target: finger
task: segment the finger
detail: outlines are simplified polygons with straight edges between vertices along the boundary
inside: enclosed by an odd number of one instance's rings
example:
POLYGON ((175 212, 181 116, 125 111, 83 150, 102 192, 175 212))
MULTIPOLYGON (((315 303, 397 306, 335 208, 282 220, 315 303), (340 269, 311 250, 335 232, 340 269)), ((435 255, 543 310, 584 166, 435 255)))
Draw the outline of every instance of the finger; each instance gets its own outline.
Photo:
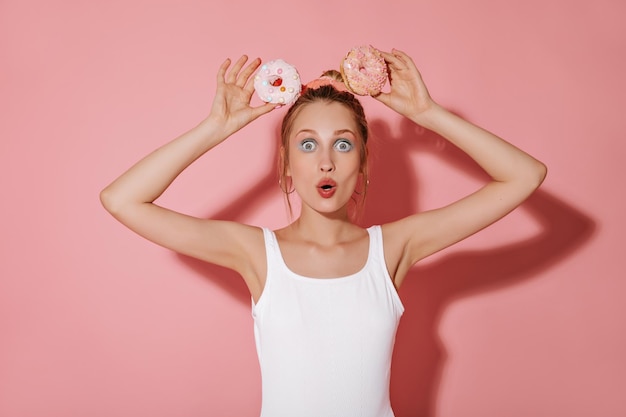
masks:
POLYGON ((413 60, 409 55, 402 51, 394 48, 393 50, 392 48, 392 54, 405 64, 407 68, 415 68, 416 70, 416 66, 413 60))
POLYGON ((372 97, 386 105, 389 105, 390 100, 391 99, 390 94, 390 93, 381 92, 377 95, 372 97))
POLYGON ((406 68, 406 66, 402 59, 394 54, 382 51, 380 51, 380 52, 384 59, 392 70, 400 70, 406 68))
POLYGON ((261 63, 260 57, 255 59, 239 74, 236 84, 240 87, 244 87, 248 81, 251 75, 254 73, 261 63))
POLYGON ((230 65, 231 61, 228 57, 221 65, 218 70, 217 77, 218 84, 225 81, 225 74, 227 70, 230 65))
POLYGON ((252 96, 253 93, 255 88, 254 87, 254 78, 250 78, 247 82, 243 89, 249 96, 252 96))
MULTIPOLYGON (((250 76, 246 81, 246 83, 243 88, 246 93, 250 95, 254 94, 255 88, 255 76, 250 76)), ((259 60, 259 67, 261 62, 259 60)))
POLYGON ((277 106, 276 104, 270 103, 264 103, 264 104, 257 107, 252 108, 252 112, 254 119, 255 119, 263 115, 268 113, 277 108, 283 106, 277 106))
POLYGON ((226 82, 229 83, 235 83, 236 80, 239 72, 247 60, 249 58, 245 55, 242 55, 235 63, 231 70, 230 70, 226 76, 226 82))

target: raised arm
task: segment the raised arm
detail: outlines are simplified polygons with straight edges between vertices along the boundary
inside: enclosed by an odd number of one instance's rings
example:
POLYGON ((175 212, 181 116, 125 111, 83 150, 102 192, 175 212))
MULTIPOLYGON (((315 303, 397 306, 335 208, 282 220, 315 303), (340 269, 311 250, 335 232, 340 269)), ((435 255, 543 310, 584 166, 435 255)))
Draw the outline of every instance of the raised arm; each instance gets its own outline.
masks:
POLYGON ((273 109, 274 105, 266 104, 256 107, 249 106, 254 89, 251 77, 260 64, 260 60, 256 59, 244 67, 248 58, 243 56, 229 69, 231 63, 228 59, 220 66, 217 77, 217 89, 209 116, 194 128, 156 150, 138 162, 114 181, 101 192, 100 197, 103 205, 116 219, 140 235, 160 245, 181 253, 236 270, 245 276, 249 276, 251 243, 259 240, 259 229, 231 222, 201 219, 175 212, 157 205, 154 202, 184 169, 209 150, 252 121, 273 109))
POLYGON ((391 271, 398 286, 410 267, 419 260, 467 237, 498 220, 523 202, 542 182, 546 174, 546 167, 534 158, 516 147, 493 134, 455 115, 438 105, 431 97, 413 60, 403 52, 393 49, 391 53, 381 52, 388 64, 390 71, 391 89, 389 93, 381 93, 376 99, 416 123, 435 132, 455 145, 467 154, 491 176, 491 181, 473 194, 442 208, 415 214, 384 226, 385 243, 391 271))

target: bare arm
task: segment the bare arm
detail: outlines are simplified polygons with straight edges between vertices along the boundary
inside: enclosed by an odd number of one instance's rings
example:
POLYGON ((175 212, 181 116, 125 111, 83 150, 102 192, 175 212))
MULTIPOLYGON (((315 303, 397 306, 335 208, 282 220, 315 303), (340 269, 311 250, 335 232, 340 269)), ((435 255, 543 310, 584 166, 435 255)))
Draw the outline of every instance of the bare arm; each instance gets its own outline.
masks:
POLYGON ((255 60, 243 68, 248 58, 244 56, 237 61, 229 72, 230 60, 224 61, 218 72, 216 93, 209 116, 197 126, 143 158, 104 189, 100 196, 103 205, 115 218, 132 230, 151 241, 178 252, 233 269, 244 275, 249 275, 250 242, 258 242, 259 229, 231 222, 201 219, 178 213, 156 205, 154 201, 161 195, 180 173, 201 156, 250 122, 273 109, 275 105, 249 106, 253 90, 253 84, 250 78, 260 64, 260 60, 255 60))
POLYGON ((523 202, 542 182, 546 174, 546 167, 534 158, 516 147, 493 134, 455 115, 438 105, 430 96, 418 70, 410 57, 401 51, 393 50, 392 53, 383 53, 391 72, 392 88, 390 92, 381 94, 377 98, 386 105, 418 124, 433 131, 448 140, 470 156, 477 164, 489 174, 492 180, 479 190, 445 207, 410 216, 384 226, 385 238, 390 244, 390 250, 397 255, 391 263, 399 283, 406 272, 415 262, 471 235, 498 220, 523 202))

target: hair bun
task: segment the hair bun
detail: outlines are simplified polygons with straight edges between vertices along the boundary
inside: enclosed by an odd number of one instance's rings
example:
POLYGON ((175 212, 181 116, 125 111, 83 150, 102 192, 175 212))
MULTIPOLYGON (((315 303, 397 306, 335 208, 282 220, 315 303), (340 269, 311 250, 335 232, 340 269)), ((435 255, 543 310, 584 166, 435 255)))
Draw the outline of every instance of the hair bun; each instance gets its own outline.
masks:
POLYGON ((340 72, 336 70, 332 69, 331 70, 327 70, 323 72, 323 74, 319 77, 327 77, 339 82, 344 82, 343 78, 340 72))

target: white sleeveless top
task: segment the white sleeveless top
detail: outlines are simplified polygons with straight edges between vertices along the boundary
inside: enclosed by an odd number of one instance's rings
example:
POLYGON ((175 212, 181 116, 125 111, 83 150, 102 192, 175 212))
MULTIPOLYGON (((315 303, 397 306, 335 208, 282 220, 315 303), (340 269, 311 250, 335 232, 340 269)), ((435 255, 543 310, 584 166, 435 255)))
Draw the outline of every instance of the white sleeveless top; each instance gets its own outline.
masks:
POLYGON ((267 259, 267 277, 262 295, 252 310, 256 346, 262 374, 262 402, 261 417, 393 417, 389 396, 390 368, 396 330, 404 308, 388 273, 384 259, 381 226, 373 226, 368 229, 370 243, 366 264, 359 272, 340 278, 314 278, 302 276, 291 271, 284 262, 275 234, 270 229, 263 229, 267 259))

